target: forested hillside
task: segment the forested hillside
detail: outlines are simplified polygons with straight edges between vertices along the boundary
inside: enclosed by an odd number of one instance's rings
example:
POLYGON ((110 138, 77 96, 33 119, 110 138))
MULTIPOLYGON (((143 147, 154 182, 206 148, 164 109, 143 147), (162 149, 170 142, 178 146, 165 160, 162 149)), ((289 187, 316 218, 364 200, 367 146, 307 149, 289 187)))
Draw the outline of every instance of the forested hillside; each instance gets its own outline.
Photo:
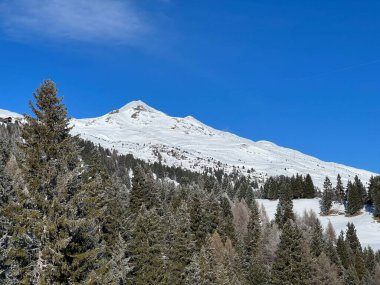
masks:
MULTIPOLYGON (((318 194, 309 175, 290 178, 271 178, 260 190, 257 182, 237 173, 226 174, 217 169, 208 169, 201 173, 155 163, 150 165, 129 155, 122 155, 72 136, 67 111, 52 81, 46 81, 37 89, 31 107, 34 115, 26 117, 23 123, 0 123, 0 284, 137 284, 184 284, 188 285, 267 284, 289 285, 314 284, 380 284, 380 253, 361 246, 354 225, 349 223, 345 232, 336 234, 331 224, 323 229, 315 213, 310 212, 298 217, 293 210, 292 198, 313 198, 318 194), (269 220, 264 209, 257 204, 255 199, 264 195, 271 199, 279 199, 274 222, 269 220)), ((378 179, 373 178, 370 195, 378 195, 378 179)), ((328 214, 330 197, 325 197, 322 210, 328 214)), ((355 199, 350 195, 341 197, 337 191, 331 199, 355 199)), ((354 180, 352 188, 359 189, 360 183, 354 180)), ((367 197, 360 196, 361 203, 369 202, 367 197)), ((326 190, 331 185, 326 182, 326 190)))

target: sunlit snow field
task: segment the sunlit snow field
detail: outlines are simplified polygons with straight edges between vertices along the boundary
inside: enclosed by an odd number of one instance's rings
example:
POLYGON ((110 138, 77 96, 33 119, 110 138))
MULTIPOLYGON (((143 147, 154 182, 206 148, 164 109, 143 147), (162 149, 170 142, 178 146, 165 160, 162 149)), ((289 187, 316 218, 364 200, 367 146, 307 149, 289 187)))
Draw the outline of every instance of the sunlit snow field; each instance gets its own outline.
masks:
MULTIPOLYGON (((360 215, 353 217, 345 217, 344 215, 328 216, 319 216, 319 199, 296 199, 298 200, 293 200, 294 212, 299 215, 303 215, 304 211, 313 210, 318 216, 323 226, 326 227, 329 220, 330 220, 338 236, 341 230, 346 230, 346 226, 348 222, 351 222, 356 226, 357 234, 363 247, 370 245, 374 250, 380 250, 380 223, 377 223, 373 218, 372 214, 363 210, 360 215)), ((278 200, 257 199, 258 205, 263 205, 270 219, 274 219, 278 200)))

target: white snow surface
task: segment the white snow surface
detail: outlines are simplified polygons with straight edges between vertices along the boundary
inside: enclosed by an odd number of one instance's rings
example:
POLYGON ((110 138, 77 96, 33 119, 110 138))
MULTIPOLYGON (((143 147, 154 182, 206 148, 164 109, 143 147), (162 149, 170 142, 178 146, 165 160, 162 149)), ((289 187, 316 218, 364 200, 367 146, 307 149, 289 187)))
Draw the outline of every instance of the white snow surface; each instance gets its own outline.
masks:
MULTIPOLYGON (((330 220, 336 232, 337 236, 339 235, 340 231, 346 232, 348 222, 354 223, 358 237, 363 247, 371 246, 375 250, 380 250, 380 223, 375 221, 371 213, 367 212, 363 209, 360 215, 352 217, 347 217, 343 214, 344 210, 343 206, 339 204, 334 204, 334 208, 341 211, 341 215, 320 216, 319 199, 301 199, 293 200, 293 206, 294 212, 301 217, 306 209, 306 211, 312 210, 316 213, 323 227, 325 228, 330 220)), ((268 214, 269 219, 274 219, 275 214, 278 202, 278 200, 257 199, 258 205, 263 206, 268 214)))
POLYGON ((23 118, 23 116, 17 113, 16 113, 9 111, 1 109, 0 110, 0 118, 6 118, 10 117, 15 119, 19 119, 23 118))
POLYGON ((136 157, 149 162, 162 161, 162 163, 171 166, 178 166, 197 171, 201 171, 206 167, 221 168, 230 173, 235 167, 244 174, 263 179, 269 176, 282 175, 291 176, 295 174, 310 174, 316 186, 321 187, 327 175, 334 183, 338 172, 341 176, 344 183, 358 175, 365 184, 374 173, 330 162, 324 162, 318 159, 294 150, 282 147, 267 141, 259 141, 255 142, 230 133, 217 130, 202 123, 190 116, 183 118, 171 117, 147 105, 141 101, 134 101, 119 109, 98 118, 84 119, 73 119, 73 133, 104 147, 117 150, 120 154, 132 154, 136 157), (255 170, 249 174, 247 170, 255 170))

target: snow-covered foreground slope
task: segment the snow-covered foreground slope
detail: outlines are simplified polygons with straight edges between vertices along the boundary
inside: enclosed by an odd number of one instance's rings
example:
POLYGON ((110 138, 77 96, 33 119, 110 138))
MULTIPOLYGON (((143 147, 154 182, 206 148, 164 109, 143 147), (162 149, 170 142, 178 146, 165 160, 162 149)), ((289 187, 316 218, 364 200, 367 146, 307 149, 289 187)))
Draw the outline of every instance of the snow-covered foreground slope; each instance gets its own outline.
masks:
MULTIPOLYGON (((326 175, 335 183, 336 175, 340 174, 344 183, 358 175, 365 184, 374 173, 334 163, 322 161, 294 150, 278 146, 273 143, 265 141, 256 142, 242 138, 230 133, 217 130, 202 123, 190 116, 183 118, 171 117, 146 105, 140 101, 134 101, 119 109, 98 118, 86 119, 73 119, 73 133, 104 147, 117 150, 120 154, 132 154, 136 157, 151 162, 160 161, 167 165, 179 166, 200 172, 207 167, 222 168, 228 173, 236 169, 243 173, 263 180, 267 177, 277 175, 311 174, 315 185, 321 188, 326 175)), ((21 115, 6 111, 0 110, 0 117, 21 117, 21 115)))
POLYGON ((199 171, 207 167, 219 167, 228 172, 232 171, 235 167, 244 173, 260 178, 275 175, 311 174, 316 185, 321 187, 326 176, 330 177, 334 182, 338 172, 345 182, 357 175, 366 183, 373 173, 334 163, 324 162, 318 159, 287 148, 281 147, 266 141, 260 141, 256 142, 242 138, 227 132, 219 131, 203 124, 192 117, 179 118, 171 117, 146 105, 140 101, 134 101, 120 109, 98 118, 73 120, 73 133, 78 134, 83 138, 107 148, 115 149, 122 154, 132 154, 139 158, 152 162, 161 160, 163 164, 179 166, 199 171))
MULTIPOLYGON (((356 228, 358 236, 363 247, 370 245, 373 249, 380 250, 380 223, 377 223, 373 218, 372 214, 364 211, 364 209, 360 215, 353 217, 345 217, 344 215, 330 216, 320 216, 318 213, 320 212, 319 207, 319 199, 301 199, 297 200, 293 200, 294 212, 301 216, 302 216, 305 210, 307 211, 312 210, 317 214, 324 228, 325 228, 330 220, 338 236, 342 229, 345 233, 347 223, 350 222, 354 224, 356 228)), ((274 219, 275 214, 278 201, 267 200, 263 199, 257 199, 258 204, 264 206, 269 218, 274 219)))

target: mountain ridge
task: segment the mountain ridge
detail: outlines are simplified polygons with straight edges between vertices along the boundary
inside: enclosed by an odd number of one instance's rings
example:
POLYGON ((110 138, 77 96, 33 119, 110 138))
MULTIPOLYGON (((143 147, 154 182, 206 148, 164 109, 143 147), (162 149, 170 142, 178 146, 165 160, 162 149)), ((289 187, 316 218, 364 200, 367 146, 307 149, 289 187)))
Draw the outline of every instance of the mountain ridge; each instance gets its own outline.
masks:
POLYGON ((243 174, 264 181, 268 176, 281 175, 291 176, 297 174, 310 174, 318 187, 322 188, 324 179, 327 175, 334 183, 337 174, 341 174, 343 183, 353 179, 357 174, 366 184, 372 175, 376 175, 376 173, 332 162, 326 162, 296 150, 280 146, 270 141, 253 141, 228 132, 221 131, 206 125, 192 116, 180 117, 172 117, 148 105, 142 101, 138 100, 129 103, 100 117, 80 119, 72 119, 73 133, 104 147, 117 150, 120 154, 131 154, 150 163, 157 162, 172 166, 178 166, 200 172, 209 167, 221 169, 227 172, 238 171, 243 174))

